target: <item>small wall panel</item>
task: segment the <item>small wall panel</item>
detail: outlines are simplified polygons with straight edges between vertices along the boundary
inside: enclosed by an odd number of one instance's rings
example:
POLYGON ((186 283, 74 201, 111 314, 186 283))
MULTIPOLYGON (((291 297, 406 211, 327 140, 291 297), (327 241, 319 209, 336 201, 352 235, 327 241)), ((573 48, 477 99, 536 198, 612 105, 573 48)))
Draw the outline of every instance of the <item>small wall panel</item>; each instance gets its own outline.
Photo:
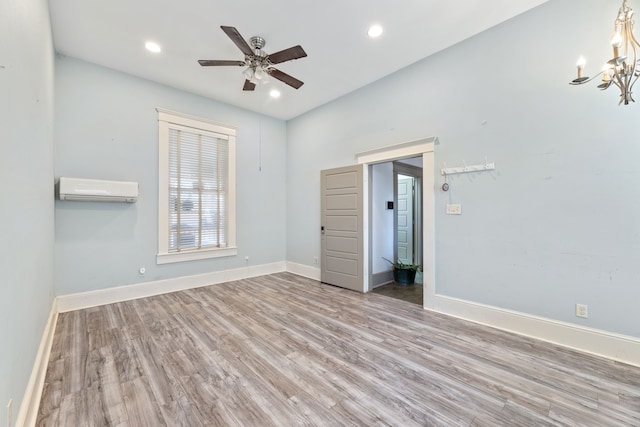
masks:
POLYGON ((353 210, 357 209, 358 205, 357 206, 358 200, 357 195, 353 194, 345 194, 343 195, 330 195, 326 196, 326 209, 330 211, 331 210, 353 210))
POLYGON ((342 237, 331 236, 327 236, 326 240, 327 250, 331 251, 340 252, 347 254, 352 254, 357 255, 358 251, 357 245, 358 241, 356 238, 342 237))
POLYGON ((326 227, 325 225, 327 231, 339 231, 358 232, 358 218, 354 216, 327 216, 326 219, 326 227))
POLYGON ((326 190, 331 190, 349 188, 356 188, 358 181, 356 172, 344 172, 346 173, 328 174, 325 182, 326 186, 326 190))
POLYGON ((327 269, 329 272, 343 274, 358 277, 358 264, 357 260, 346 259, 342 258, 338 258, 327 256, 327 269))
POLYGON ((406 259, 408 258, 408 254, 407 249, 406 247, 398 247, 398 259, 406 259))

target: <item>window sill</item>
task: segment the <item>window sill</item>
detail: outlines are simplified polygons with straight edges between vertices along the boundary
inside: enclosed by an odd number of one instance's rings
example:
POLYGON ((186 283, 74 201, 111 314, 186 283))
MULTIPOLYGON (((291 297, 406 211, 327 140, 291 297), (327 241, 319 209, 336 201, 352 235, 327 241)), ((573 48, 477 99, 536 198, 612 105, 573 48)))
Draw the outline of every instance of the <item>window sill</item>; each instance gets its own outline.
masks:
POLYGON ((237 255, 237 247, 228 247, 230 248, 216 249, 204 249, 170 253, 157 254, 157 264, 165 264, 197 260, 216 258, 232 256, 237 255))

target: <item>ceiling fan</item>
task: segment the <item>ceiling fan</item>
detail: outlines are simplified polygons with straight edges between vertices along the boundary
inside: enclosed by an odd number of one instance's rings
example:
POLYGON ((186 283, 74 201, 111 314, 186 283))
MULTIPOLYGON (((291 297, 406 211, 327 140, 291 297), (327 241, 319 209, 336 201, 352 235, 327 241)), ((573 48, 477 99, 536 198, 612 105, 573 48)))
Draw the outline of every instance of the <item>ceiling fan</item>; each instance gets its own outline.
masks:
POLYGON ((246 79, 243 88, 246 91, 253 91, 258 82, 265 83, 269 82, 269 76, 281 81, 298 90, 305 83, 273 67, 273 65, 296 59, 306 57, 307 55, 303 48, 299 45, 270 54, 266 54, 262 49, 266 43, 265 39, 256 36, 250 39, 251 46, 248 44, 235 27, 225 26, 220 27, 227 35, 245 55, 245 61, 223 60, 197 60, 201 66, 235 66, 246 67, 243 73, 246 79))

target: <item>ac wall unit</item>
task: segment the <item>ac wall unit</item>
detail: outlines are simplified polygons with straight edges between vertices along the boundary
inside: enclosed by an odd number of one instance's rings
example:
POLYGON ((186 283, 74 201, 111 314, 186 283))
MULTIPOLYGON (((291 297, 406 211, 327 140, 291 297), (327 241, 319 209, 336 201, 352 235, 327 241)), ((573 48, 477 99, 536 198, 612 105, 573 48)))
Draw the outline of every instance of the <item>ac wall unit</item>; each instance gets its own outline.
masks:
POLYGON ((112 202, 125 202, 132 203, 136 202, 139 193, 137 182, 118 181, 76 178, 60 177, 59 182, 59 196, 60 200, 73 201, 89 201, 112 202))

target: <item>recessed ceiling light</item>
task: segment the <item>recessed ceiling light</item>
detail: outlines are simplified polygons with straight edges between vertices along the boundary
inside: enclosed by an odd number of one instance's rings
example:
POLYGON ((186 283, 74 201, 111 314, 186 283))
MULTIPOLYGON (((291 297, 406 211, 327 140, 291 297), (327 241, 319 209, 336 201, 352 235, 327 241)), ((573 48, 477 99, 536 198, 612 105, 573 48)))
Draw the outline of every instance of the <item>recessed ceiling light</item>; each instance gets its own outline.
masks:
POLYGON ((161 46, 154 42, 148 42, 145 44, 145 48, 149 51, 154 53, 158 53, 161 52, 161 46))
POLYGON ((383 30, 381 26, 379 25, 372 25, 369 29, 367 35, 372 38, 376 38, 380 36, 383 32, 383 30))
POLYGON ((273 98, 279 98, 281 94, 277 89, 272 89, 270 92, 270 96, 273 98))

